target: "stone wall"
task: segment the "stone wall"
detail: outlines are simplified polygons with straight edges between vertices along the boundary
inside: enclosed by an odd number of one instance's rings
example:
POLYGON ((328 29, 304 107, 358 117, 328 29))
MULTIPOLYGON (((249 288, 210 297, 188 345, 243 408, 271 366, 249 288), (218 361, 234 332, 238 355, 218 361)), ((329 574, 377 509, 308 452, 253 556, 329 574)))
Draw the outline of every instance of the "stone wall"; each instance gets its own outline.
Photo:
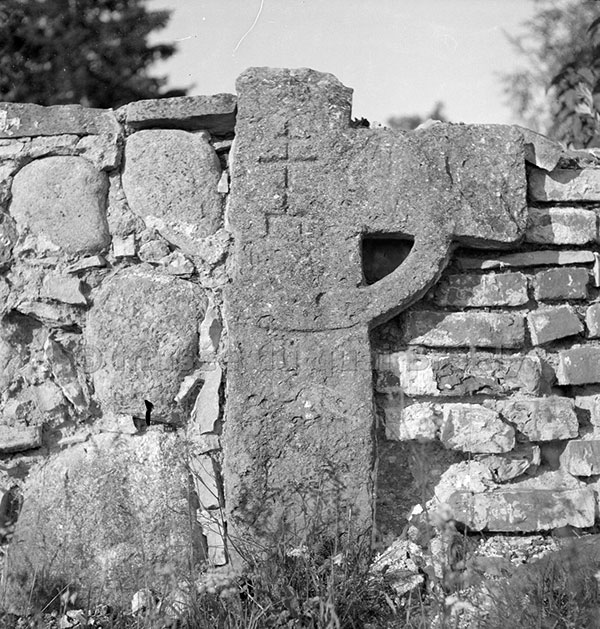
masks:
POLYGON ((584 529, 596 526, 598 510, 600 381, 599 307, 600 259, 598 252, 598 195, 600 191, 599 162, 590 154, 564 153, 551 173, 531 166, 528 172, 528 221, 523 243, 509 251, 458 249, 437 285, 419 302, 374 332, 373 344, 380 425, 379 431, 380 457, 378 511, 381 529, 398 533, 403 523, 402 516, 418 505, 446 503, 451 507, 453 517, 476 531, 503 532, 551 531, 568 527, 584 529))
POLYGON ((600 160, 590 153, 569 152, 523 129, 496 126, 438 125, 409 134, 353 127, 350 116, 351 92, 332 76, 309 71, 254 69, 239 77, 238 94, 135 102, 115 112, 72 107, 0 104, 0 531, 6 550, 4 604, 18 608, 47 574, 55 588, 68 581, 121 603, 150 580, 156 589, 180 589, 179 575, 204 563, 225 564, 241 539, 256 539, 283 529, 301 539, 307 526, 354 521, 360 530, 376 522, 379 534, 400 533, 411 511, 438 503, 475 531, 532 532, 595 526, 600 472, 600 333, 598 223, 600 160))

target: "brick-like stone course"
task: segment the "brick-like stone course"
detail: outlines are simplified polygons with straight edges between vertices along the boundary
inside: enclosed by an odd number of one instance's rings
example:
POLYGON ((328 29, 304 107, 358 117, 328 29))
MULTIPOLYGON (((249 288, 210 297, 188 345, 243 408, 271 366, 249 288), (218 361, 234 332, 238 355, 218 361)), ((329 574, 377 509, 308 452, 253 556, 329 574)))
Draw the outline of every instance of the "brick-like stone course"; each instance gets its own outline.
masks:
POLYGON ((574 309, 568 305, 543 308, 530 312, 527 316, 528 327, 533 345, 541 345, 566 337, 579 334, 583 331, 583 325, 579 319, 574 309))
POLYGON ((514 490, 506 489, 490 492, 475 494, 468 492, 455 492, 448 501, 453 512, 454 518, 465 523, 472 529, 478 531, 486 530, 492 532, 530 532, 550 530, 567 526, 582 528, 592 526, 595 519, 596 502, 593 490, 589 488, 559 490, 549 489, 530 489, 514 490))
POLYGON ((433 311, 409 311, 405 318, 405 334, 404 339, 407 344, 422 345, 430 347, 476 347, 517 348, 522 346, 524 341, 524 323, 522 315, 507 313, 467 312, 448 313, 433 311))
POLYGON ((497 407, 504 419, 513 424, 518 430, 532 441, 546 441, 572 438, 577 437, 579 430, 578 420, 574 410, 574 401, 570 398, 554 396, 542 398, 513 398, 505 402, 499 402, 497 407))
POLYGON ((443 422, 441 432, 441 440, 448 449, 474 453, 495 453, 508 452, 515 446, 515 433, 513 428, 501 420, 500 416, 496 411, 477 404, 470 404, 456 403, 456 404, 443 404, 443 422))
POLYGON ((523 267, 548 266, 555 265, 564 266, 578 264, 593 264, 595 260, 594 253, 590 251, 571 251, 541 250, 502 255, 492 258, 486 258, 466 256, 457 258, 456 262, 459 267, 466 270, 486 270, 523 267))
POLYGON ((434 294, 434 302, 440 306, 458 308, 473 307, 499 307, 506 306, 511 307, 523 305, 528 302, 527 285, 527 278, 523 273, 514 272, 510 273, 492 273, 480 275, 470 274, 454 274, 446 276, 438 285, 434 294))
POLYGON ((552 208, 529 208, 528 222, 526 234, 526 240, 531 243, 565 245, 585 245, 598 239, 597 216, 594 211, 573 207, 554 207, 552 208))
POLYGON ((436 396, 497 395, 511 393, 516 391, 526 394, 537 395, 541 382, 541 361, 536 355, 504 355, 481 352, 471 356, 464 353, 452 355, 434 353, 425 355, 410 351, 379 355, 376 367, 376 378, 375 387, 378 392, 390 394, 414 396, 432 395, 436 396))
POLYGON ((588 477, 600 474, 600 440, 571 440, 567 444, 560 458, 561 467, 574 476, 588 477))
POLYGON ((571 268, 558 268, 545 270, 536 274, 534 280, 535 298, 543 301, 579 299, 586 299, 588 295, 589 271, 584 268, 569 267, 571 268))
POLYGON ((528 176, 528 189, 530 200, 537 201, 556 201, 561 202, 588 201, 600 201, 600 169, 596 168, 580 169, 556 169, 549 173, 533 167, 528 176))
POLYGON ((593 303, 587 308, 585 316, 585 320, 588 334, 589 338, 600 338, 600 303, 593 303))
POLYGON ((579 347, 559 352, 559 361, 557 371, 557 379, 559 385, 577 385, 600 382, 600 347, 591 346, 589 347, 579 347))

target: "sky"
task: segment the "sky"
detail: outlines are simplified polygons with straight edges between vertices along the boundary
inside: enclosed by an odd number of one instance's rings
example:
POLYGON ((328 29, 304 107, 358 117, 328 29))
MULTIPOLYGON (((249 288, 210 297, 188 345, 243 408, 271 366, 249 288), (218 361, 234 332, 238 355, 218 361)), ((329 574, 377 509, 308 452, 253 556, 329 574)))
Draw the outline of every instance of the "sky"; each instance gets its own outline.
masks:
POLYGON ((155 66, 155 73, 169 76, 169 87, 191 87, 189 94, 235 93, 235 78, 249 66, 306 67, 334 74, 346 85, 354 89, 353 116, 384 123, 391 115, 429 114, 437 101, 444 101, 446 114, 452 122, 481 123, 516 123, 503 93, 499 75, 517 68, 520 62, 505 36, 520 32, 522 22, 533 14, 533 0, 149 0, 148 8, 172 10, 168 27, 152 35, 151 43, 175 41, 179 50, 172 58, 155 66))

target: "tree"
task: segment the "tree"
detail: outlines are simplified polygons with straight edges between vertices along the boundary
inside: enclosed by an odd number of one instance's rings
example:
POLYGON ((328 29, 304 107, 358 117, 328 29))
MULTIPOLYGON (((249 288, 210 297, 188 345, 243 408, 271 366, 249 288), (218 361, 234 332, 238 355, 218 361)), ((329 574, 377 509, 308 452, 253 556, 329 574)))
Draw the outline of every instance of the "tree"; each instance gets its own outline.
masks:
POLYGON ((600 3, 594 0, 535 0, 536 12, 523 26, 525 32, 509 39, 524 60, 524 66, 503 77, 505 92, 515 113, 525 126, 546 134, 575 148, 600 145, 599 129, 600 81, 600 3))
POLYGON ((387 126, 394 129, 409 131, 414 129, 427 120, 435 120, 445 122, 447 122, 447 118, 444 112, 444 102, 438 101, 429 115, 423 117, 417 114, 391 117, 387 120, 387 126))
POLYGON ((33 102, 44 105, 75 103, 95 107, 116 107, 134 100, 184 94, 186 90, 162 91, 167 79, 163 78, 149 75, 149 66, 174 54, 175 46, 171 44, 149 45, 147 40, 150 33, 165 26, 171 14, 167 11, 148 11, 144 5, 144 0, 0 0, 0 100, 15 102, 33 102))

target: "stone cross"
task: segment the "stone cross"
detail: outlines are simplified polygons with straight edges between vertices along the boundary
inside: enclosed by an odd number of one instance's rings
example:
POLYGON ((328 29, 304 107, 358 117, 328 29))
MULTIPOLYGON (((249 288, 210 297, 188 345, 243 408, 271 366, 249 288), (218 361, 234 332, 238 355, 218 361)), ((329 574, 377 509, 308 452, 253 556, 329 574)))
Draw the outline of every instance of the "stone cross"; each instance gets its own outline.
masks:
POLYGON ((526 183, 522 135, 513 127, 436 124, 427 129, 406 133, 383 129, 351 128, 351 91, 331 75, 308 70, 248 69, 238 80, 238 112, 231 168, 232 182, 227 218, 234 236, 233 281, 226 295, 230 351, 228 370, 224 465, 229 530, 233 545, 247 534, 261 539, 283 530, 300 540, 310 531, 354 528, 358 533, 373 522, 374 453, 374 419, 369 331, 416 301, 436 282, 447 263, 455 242, 480 247, 510 245, 522 237, 526 219, 526 183), (413 241, 409 257, 394 271, 373 285, 364 285, 360 243, 367 236, 395 237, 413 241))

